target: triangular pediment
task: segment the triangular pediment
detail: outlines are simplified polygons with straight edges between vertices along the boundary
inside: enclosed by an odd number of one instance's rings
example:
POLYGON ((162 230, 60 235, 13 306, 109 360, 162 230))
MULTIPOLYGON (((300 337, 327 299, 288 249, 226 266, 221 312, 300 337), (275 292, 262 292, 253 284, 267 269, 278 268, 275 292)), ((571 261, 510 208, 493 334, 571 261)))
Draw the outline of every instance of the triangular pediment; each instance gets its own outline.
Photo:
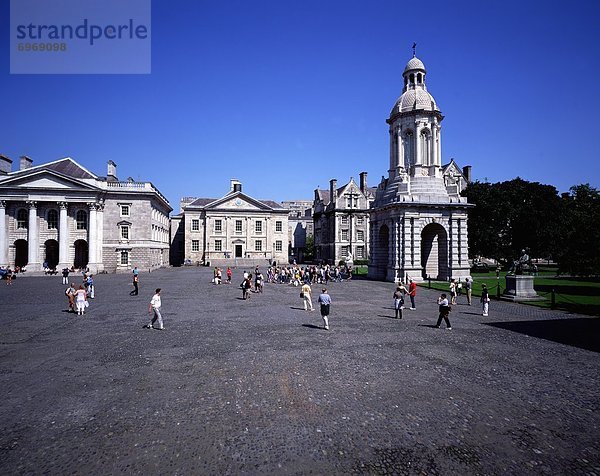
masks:
POLYGON ((458 166, 454 160, 455 159, 451 159, 450 163, 449 163, 443 167, 443 175, 448 176, 458 177, 462 177, 464 178, 462 171, 458 166))
POLYGON ((22 173, 16 176, 0 181, 0 188, 7 187, 15 188, 32 189, 57 190, 72 190, 76 189, 97 190, 97 188, 81 181, 71 178, 49 170, 33 170, 29 173, 22 173))
POLYGON ((241 192, 235 192, 227 195, 206 206, 207 209, 249 210, 271 210, 272 208, 261 202, 241 192))

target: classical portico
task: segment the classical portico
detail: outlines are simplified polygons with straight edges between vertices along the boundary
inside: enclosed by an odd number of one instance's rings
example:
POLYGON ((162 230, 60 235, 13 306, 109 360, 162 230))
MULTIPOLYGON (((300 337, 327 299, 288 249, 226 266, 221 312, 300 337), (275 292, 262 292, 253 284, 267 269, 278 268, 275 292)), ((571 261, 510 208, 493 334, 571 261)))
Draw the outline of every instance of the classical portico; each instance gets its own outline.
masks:
POLYGON ((460 194, 467 182, 469 173, 464 174, 453 161, 442 167, 441 134, 441 123, 444 118, 439 109, 435 100, 426 88, 426 69, 421 60, 414 56, 408 62, 403 73, 403 92, 394 105, 386 122, 389 126, 390 146, 388 177, 383 177, 377 189, 375 201, 370 215, 371 247, 372 252, 369 267, 369 276, 390 281, 411 279, 418 281, 429 278, 443 280, 452 278, 459 279, 469 276, 468 250, 467 211, 470 206, 460 194))
POLYGON ((116 165, 110 160, 108 177, 98 177, 69 158, 33 167, 30 158, 22 157, 19 171, 10 171, 11 160, 0 155, 0 267, 24 268, 29 272, 41 271, 45 262, 51 268, 88 268, 93 273, 109 270, 128 270, 135 265, 141 269, 159 267, 167 263, 169 247, 168 216, 171 209, 166 200, 150 182, 121 182, 116 179, 116 165), (111 212, 106 216, 107 209, 111 212))

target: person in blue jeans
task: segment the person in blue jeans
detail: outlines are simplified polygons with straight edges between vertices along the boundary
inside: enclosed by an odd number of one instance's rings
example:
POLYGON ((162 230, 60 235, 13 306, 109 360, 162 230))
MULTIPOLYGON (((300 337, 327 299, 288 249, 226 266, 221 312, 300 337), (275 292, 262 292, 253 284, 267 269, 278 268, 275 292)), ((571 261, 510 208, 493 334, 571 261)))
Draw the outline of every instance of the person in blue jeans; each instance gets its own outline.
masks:
POLYGON ((328 293, 326 288, 322 288, 322 292, 319 296, 318 301, 320 305, 321 315, 323 319, 324 323, 324 329, 329 331, 328 317, 330 313, 330 306, 332 302, 330 295, 328 293))

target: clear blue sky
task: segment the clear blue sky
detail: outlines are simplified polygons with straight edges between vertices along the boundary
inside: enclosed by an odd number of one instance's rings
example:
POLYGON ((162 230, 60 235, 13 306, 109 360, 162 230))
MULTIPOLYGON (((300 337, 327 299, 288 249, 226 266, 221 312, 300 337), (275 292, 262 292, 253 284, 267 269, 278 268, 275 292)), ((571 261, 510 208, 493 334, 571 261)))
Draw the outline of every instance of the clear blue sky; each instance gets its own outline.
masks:
POLYGON ((444 115, 442 143, 443 163, 453 158, 461 165, 472 165, 474 178, 500 181, 518 177, 550 184, 565 192, 573 184, 588 182, 598 188, 600 168, 598 117, 600 110, 600 27, 600 1, 462 1, 251 1, 207 2, 154 0, 152 4, 152 75, 9 75, 8 1, 1 1, 0 95, 1 101, 0 151, 18 162, 19 155, 29 155, 37 164, 69 155, 102 176, 109 158, 117 162, 119 177, 153 181, 177 209, 181 195, 219 197, 228 191, 230 177, 241 179, 245 191, 260 199, 311 199, 317 184, 324 188, 332 177, 343 183, 363 170, 369 172, 369 184, 374 186, 387 171, 389 138, 385 121, 402 88, 402 70, 412 54, 412 42, 418 42, 417 55, 428 67, 428 87, 444 115))

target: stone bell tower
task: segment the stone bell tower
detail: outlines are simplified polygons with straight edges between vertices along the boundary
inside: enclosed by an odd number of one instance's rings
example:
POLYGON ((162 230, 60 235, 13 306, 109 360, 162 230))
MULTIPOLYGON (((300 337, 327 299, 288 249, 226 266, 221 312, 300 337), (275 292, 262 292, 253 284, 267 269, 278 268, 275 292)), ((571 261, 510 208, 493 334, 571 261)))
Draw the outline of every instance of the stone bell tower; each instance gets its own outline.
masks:
POLYGON ((444 118, 426 85, 427 72, 424 63, 414 54, 404 68, 402 94, 395 103, 386 121, 389 126, 390 147, 388 177, 383 177, 378 187, 371 215, 371 256, 368 273, 375 278, 390 280, 410 278, 419 281, 428 277, 435 279, 463 278, 469 275, 467 232, 467 210, 470 206, 460 194, 461 184, 466 185, 466 180, 454 162, 442 167, 441 136, 441 123, 444 118))

